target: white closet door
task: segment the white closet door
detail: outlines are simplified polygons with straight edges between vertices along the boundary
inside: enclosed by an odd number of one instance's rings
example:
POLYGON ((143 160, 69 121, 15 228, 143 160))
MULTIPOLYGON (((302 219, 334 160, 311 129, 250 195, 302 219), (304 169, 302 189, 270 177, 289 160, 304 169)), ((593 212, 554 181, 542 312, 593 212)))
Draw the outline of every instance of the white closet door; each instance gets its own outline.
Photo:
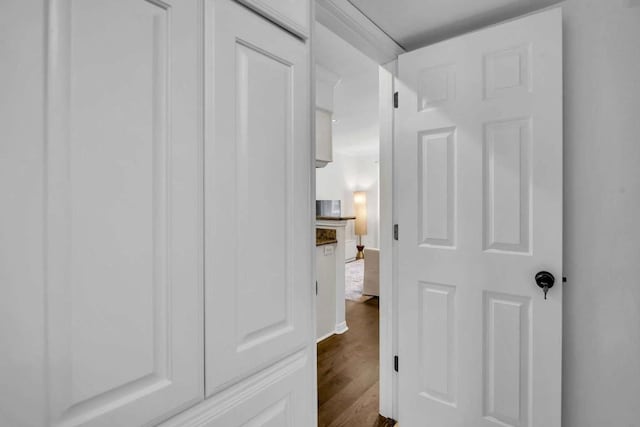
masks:
MULTIPOLYGON (((43 67, 45 122, 42 140, 24 139, 9 154, 15 163, 37 149, 43 158, 33 173, 43 173, 41 189, 28 188, 23 180, 14 181, 22 216, 42 218, 42 225, 22 233, 40 233, 43 252, 33 251, 33 269, 38 268, 41 252, 44 260, 43 279, 39 289, 40 306, 28 296, 34 288, 20 290, 10 282, 14 304, 23 310, 13 310, 10 319, 17 331, 42 316, 42 328, 35 334, 1 338, 7 349, 22 348, 9 362, 17 372, 32 370, 45 378, 45 398, 38 402, 27 394, 11 394, 11 389, 22 389, 20 374, 3 377, 2 392, 11 395, 12 406, 0 408, 0 425, 105 426, 148 426, 203 399, 202 213, 201 50, 201 8, 197 0, 112 0, 50 1, 39 12, 34 5, 14 6, 23 19, 5 24, 8 34, 16 34, 23 25, 32 25, 33 32, 45 25, 46 62, 43 67), (31 21, 29 15, 43 12, 41 19, 31 21), (43 205, 27 201, 43 199, 43 205), (26 350, 21 342, 31 342, 26 350)), ((27 69, 29 64, 23 55, 12 67, 27 69)), ((15 266, 7 266, 13 281, 22 277, 15 266)), ((7 102, 23 105, 24 100, 17 96, 7 102)), ((44 105, 34 102, 31 108, 37 113, 44 105)), ((19 225, 24 221, 16 215, 11 221, 19 225)), ((1 243, 5 253, 10 241, 1 243)), ((30 126, 26 116, 23 126, 30 126)))
MULTIPOLYGON (((307 381, 313 372, 307 356, 314 342, 312 299, 312 217, 310 189, 311 164, 309 80, 309 50, 305 43, 246 8, 230 0, 211 1, 212 26, 211 44, 207 49, 211 64, 207 71, 211 84, 207 93, 210 98, 207 116, 205 201, 206 235, 206 395, 210 396, 283 360, 290 355, 298 354, 303 358, 299 368, 305 371, 277 401, 290 408, 294 398, 313 403, 313 386, 307 381)), ((313 421, 292 416, 278 425, 301 426, 313 421)), ((244 425, 240 418, 233 418, 238 425, 244 425)))
POLYGON ((399 57, 399 139, 396 146, 397 207, 399 220, 399 420, 402 426, 485 427, 561 427, 562 254, 562 10, 552 9, 412 51, 399 57), (546 296, 536 283, 537 273, 545 270, 555 275, 555 283, 546 296))

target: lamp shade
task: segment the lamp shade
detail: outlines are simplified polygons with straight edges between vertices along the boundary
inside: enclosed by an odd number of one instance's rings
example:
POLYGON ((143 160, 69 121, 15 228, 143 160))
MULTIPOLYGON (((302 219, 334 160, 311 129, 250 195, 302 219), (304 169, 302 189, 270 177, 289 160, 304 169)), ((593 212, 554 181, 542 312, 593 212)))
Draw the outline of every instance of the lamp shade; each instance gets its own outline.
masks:
POLYGON ((367 209, 366 192, 362 191, 353 192, 354 196, 354 201, 355 224, 354 231, 355 235, 361 236, 367 234, 367 209))

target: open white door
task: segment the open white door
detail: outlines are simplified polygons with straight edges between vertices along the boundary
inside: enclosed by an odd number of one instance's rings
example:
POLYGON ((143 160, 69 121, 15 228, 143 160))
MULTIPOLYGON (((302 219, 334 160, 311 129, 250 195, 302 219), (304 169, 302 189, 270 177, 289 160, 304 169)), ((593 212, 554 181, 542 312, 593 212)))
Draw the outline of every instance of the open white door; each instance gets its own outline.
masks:
POLYGON ((399 419, 402 426, 469 427, 493 426, 560 427, 561 419, 562 269, 562 32, 561 9, 553 9, 433 45, 399 57, 399 136, 395 166, 398 192, 399 246, 399 419), (554 274, 556 282, 546 298, 534 279, 540 270, 554 274))

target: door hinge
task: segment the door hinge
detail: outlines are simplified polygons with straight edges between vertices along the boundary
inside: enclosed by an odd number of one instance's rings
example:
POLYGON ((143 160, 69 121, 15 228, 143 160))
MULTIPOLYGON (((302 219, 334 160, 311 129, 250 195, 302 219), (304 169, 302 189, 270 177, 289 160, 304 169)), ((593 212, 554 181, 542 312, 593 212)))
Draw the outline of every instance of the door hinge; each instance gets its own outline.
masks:
POLYGON ((396 354, 394 357, 394 371, 397 372, 398 372, 399 362, 399 358, 396 354))
POLYGON ((318 281, 315 281, 315 291, 317 297, 318 294, 318 281))
POLYGON ((399 228, 398 224, 394 224, 393 229, 393 234, 394 240, 399 240, 399 232, 398 228, 399 228))
POLYGON ((393 96, 394 100, 393 99, 394 108, 398 108, 399 104, 399 95, 397 91, 396 91, 393 96))

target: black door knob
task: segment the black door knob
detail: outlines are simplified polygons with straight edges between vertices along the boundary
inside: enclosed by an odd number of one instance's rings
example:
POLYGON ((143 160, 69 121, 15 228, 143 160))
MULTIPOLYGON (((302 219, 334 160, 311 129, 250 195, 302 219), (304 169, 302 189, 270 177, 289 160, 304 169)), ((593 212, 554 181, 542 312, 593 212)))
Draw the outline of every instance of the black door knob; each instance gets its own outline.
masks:
POLYGON ((555 280, 554 276, 550 273, 546 271, 539 271, 535 276, 535 280, 538 286, 543 289, 545 301, 547 298, 547 294, 548 290, 554 286, 555 280))

